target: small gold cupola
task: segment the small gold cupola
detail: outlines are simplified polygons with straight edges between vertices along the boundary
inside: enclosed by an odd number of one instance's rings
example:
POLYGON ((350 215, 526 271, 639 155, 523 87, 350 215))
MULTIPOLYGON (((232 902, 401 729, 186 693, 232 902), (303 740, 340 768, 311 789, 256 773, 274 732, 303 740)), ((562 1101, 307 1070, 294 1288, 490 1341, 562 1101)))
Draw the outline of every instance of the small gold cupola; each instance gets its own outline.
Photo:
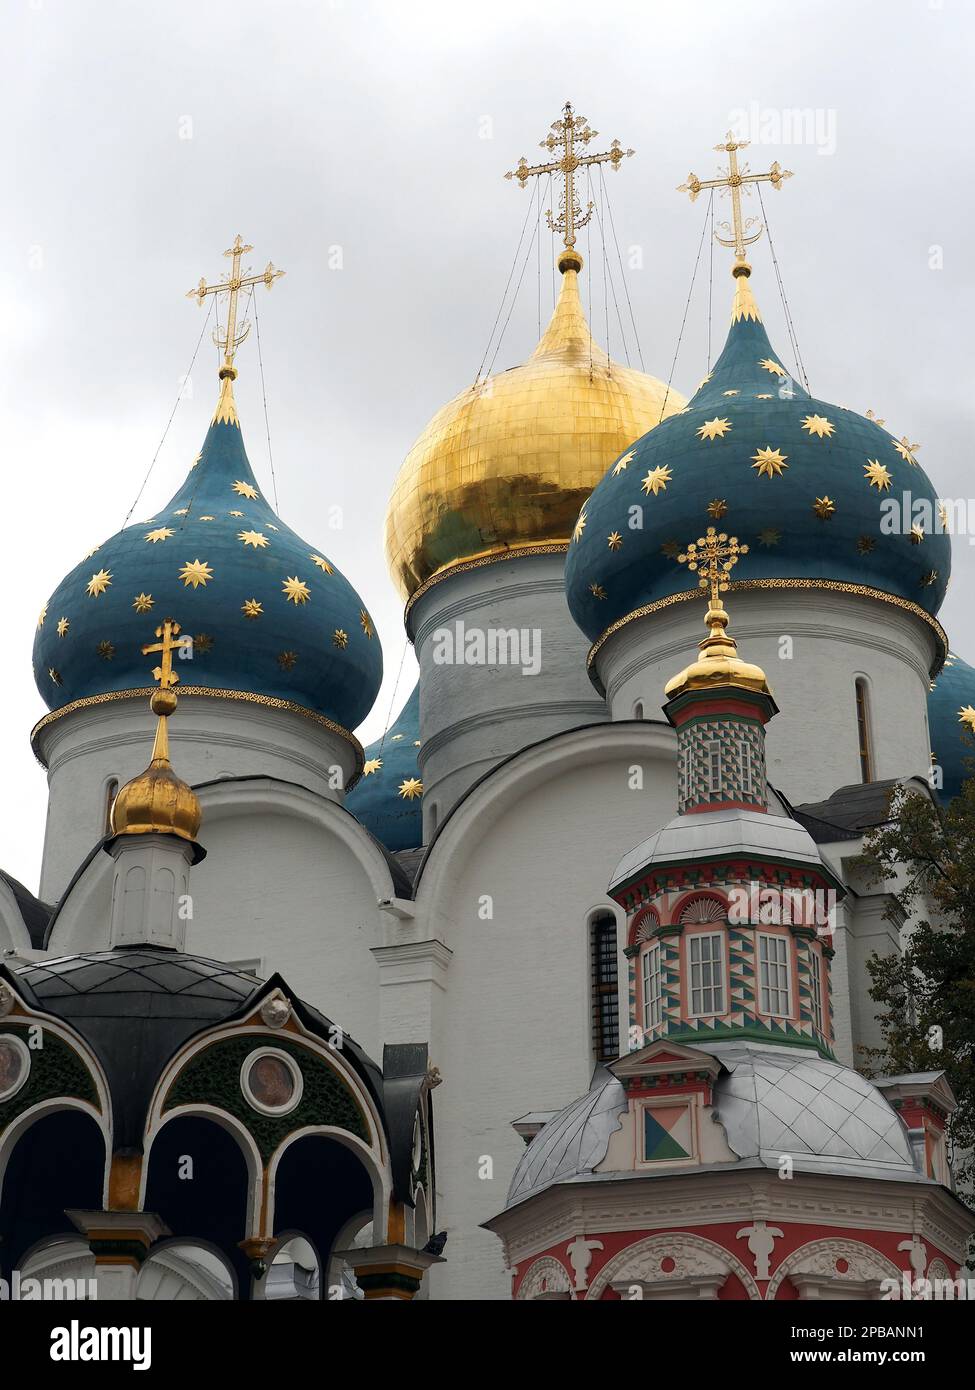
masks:
POLYGON ((748 546, 739 544, 737 538, 710 527, 677 558, 699 575, 700 588, 710 589, 710 603, 704 619, 710 634, 699 643, 699 659, 673 677, 664 688, 668 700, 690 690, 705 690, 727 685, 771 696, 764 671, 756 665, 744 661, 738 656, 736 640, 727 631, 729 615, 719 594, 728 589, 728 575, 740 556, 748 553, 748 546))
POLYGON ((127 835, 169 834, 194 843, 201 824, 202 814, 198 798, 191 788, 177 776, 169 762, 168 719, 177 707, 177 697, 172 687, 180 680, 172 668, 172 654, 179 646, 180 625, 168 618, 156 629, 157 643, 143 646, 143 653, 160 652, 162 658, 152 674, 161 687, 151 695, 150 710, 158 717, 151 760, 147 769, 122 787, 115 799, 110 816, 110 831, 113 836, 127 835))

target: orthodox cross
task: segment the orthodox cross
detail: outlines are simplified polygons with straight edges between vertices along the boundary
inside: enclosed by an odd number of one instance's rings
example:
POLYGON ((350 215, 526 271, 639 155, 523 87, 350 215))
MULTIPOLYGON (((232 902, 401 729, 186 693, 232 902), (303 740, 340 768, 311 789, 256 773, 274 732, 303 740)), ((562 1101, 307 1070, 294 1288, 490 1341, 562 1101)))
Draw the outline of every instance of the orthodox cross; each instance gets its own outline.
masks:
POLYGON ((732 201, 732 224, 725 223, 718 224, 731 233, 731 237, 723 237, 715 233, 715 239, 719 244, 734 248, 738 262, 745 262, 745 247, 759 239, 764 228, 755 218, 742 219, 741 202, 742 191, 749 192, 749 185, 766 181, 779 190, 785 180, 793 176, 792 171, 784 170, 774 161, 768 173, 751 173, 747 164, 739 166, 737 152, 749 145, 749 141, 735 141, 728 131, 725 143, 715 146, 715 151, 728 154, 728 170, 725 176, 708 180, 701 180, 692 171, 685 182, 676 191, 688 192, 693 202, 702 190, 712 188, 730 190, 732 201))
POLYGON ((738 539, 725 533, 717 533, 714 527, 708 527, 706 535, 689 544, 686 551, 678 555, 678 561, 687 564, 689 569, 698 574, 700 588, 710 589, 711 608, 722 607, 719 595, 729 588, 728 575, 741 556, 748 553, 749 545, 740 545, 738 539))
POLYGON ((282 270, 276 269, 270 261, 264 271, 256 275, 241 271, 241 259, 254 248, 244 243, 238 233, 232 246, 222 254, 232 260, 232 267, 228 276, 220 282, 210 285, 201 277, 198 286, 187 293, 187 297, 196 299, 201 307, 207 295, 228 295, 226 329, 222 334, 218 322, 213 335, 214 341, 224 354, 224 368, 231 368, 236 350, 249 333, 250 325, 246 320, 237 327, 238 296, 241 290, 262 283, 270 289, 275 280, 286 273, 282 270))
POLYGON ((168 617, 156 631, 156 636, 161 639, 158 643, 144 645, 141 652, 145 655, 157 652, 161 653, 161 663, 153 669, 153 679, 158 682, 161 690, 166 691, 179 682, 180 677, 172 668, 172 651, 185 647, 186 639, 178 640, 181 629, 178 623, 168 617))
POLYGON ((561 119, 552 123, 550 132, 539 147, 559 154, 559 158, 548 163, 529 166, 525 157, 521 158, 516 168, 503 176, 507 179, 515 178, 524 189, 529 178, 546 174, 561 175, 564 180, 560 201, 561 211, 556 219, 549 208, 546 213, 548 226, 554 232, 561 234, 567 250, 575 246, 577 231, 588 223, 595 205, 590 201, 584 210, 579 203, 575 183, 575 172, 582 167, 608 163, 618 170, 623 159, 634 154, 634 149, 623 150, 618 140, 614 140, 609 150, 598 154, 579 153, 577 147, 586 145, 599 133, 589 128, 587 118, 574 114, 571 103, 566 102, 561 119))

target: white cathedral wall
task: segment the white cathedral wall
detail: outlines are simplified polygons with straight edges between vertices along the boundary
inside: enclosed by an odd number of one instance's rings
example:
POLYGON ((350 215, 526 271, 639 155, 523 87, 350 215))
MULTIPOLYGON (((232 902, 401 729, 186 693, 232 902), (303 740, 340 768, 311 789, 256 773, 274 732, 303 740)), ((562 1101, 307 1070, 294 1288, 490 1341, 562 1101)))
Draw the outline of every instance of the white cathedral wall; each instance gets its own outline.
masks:
POLYGON ((509 1291, 498 1240, 478 1225, 503 1208, 510 1179, 525 1146, 510 1124, 528 1111, 556 1111, 587 1090, 594 1065, 591 1044, 588 922, 595 909, 616 914, 621 1006, 621 1047, 626 1045, 626 971, 623 914, 606 896, 606 886, 622 853, 675 813, 675 738, 666 724, 602 725, 561 735, 513 759, 462 802, 432 848, 417 887, 416 921, 392 924, 386 941, 403 945, 384 950, 382 1015, 405 1027, 402 997, 417 998, 415 983, 405 983, 396 969, 397 954, 415 958, 418 942, 439 930, 451 955, 445 969, 447 992, 430 990, 431 1018, 415 1020, 416 1036, 430 1036, 433 1060, 445 1078, 435 1097, 439 1199, 438 1226, 448 1231, 445 1272, 432 1271, 433 1295, 452 1298, 506 1297, 509 1291), (633 766, 643 768, 643 790, 629 786, 633 766), (491 898, 491 919, 480 917, 485 897, 491 898), (486 1159, 493 1165, 489 1180, 478 1175, 486 1159))
MULTIPOLYGON (((335 803, 295 787, 265 779, 243 781, 218 783, 202 791, 203 824, 199 835, 208 855, 190 874, 191 917, 187 921, 186 951, 252 968, 263 978, 279 971, 294 992, 348 1032, 373 1058, 382 1059, 378 1018, 378 968, 370 949, 380 941, 379 899, 392 896, 392 884, 384 857, 350 814, 335 803)), ((50 943, 51 955, 109 948, 113 859, 99 850, 61 908, 50 943)))
POLYGON ((428 843, 436 826, 471 785, 505 757, 556 732, 608 719, 607 706, 586 677, 585 660, 588 643, 569 615, 564 589, 564 556, 561 552, 511 559, 452 574, 428 590, 410 610, 408 626, 414 638, 420 669, 421 768, 424 785, 424 838, 428 843), (470 662, 482 637, 516 660, 470 662), (516 634, 516 648, 501 634, 516 634), (437 658, 453 655, 449 663, 437 658))
MULTIPOLYGON (((795 803, 824 799, 840 787, 861 781, 855 694, 856 677, 866 678, 875 780, 929 773, 930 741, 927 720, 928 672, 938 651, 935 630, 914 615, 892 604, 832 591, 763 590, 730 593, 731 630, 738 643, 740 657, 763 667, 780 711, 765 733, 769 778, 795 803)), ((697 658, 698 643, 704 635, 704 603, 682 602, 627 625, 606 642, 595 659, 615 719, 632 719, 634 707, 642 702, 646 717, 656 717, 668 679, 697 658)))
MULTIPOLYGON (((122 785, 148 766, 155 726, 146 698, 113 700, 72 711, 41 729, 35 740, 36 751, 48 769, 49 798, 39 897, 46 901, 57 901, 85 856, 106 832, 111 786, 122 785)), ((341 801, 344 782, 353 774, 355 755, 351 744, 315 721, 298 713, 253 703, 183 695, 169 728, 172 764, 180 776, 194 787, 220 777, 268 776, 301 785, 324 797, 341 801)))

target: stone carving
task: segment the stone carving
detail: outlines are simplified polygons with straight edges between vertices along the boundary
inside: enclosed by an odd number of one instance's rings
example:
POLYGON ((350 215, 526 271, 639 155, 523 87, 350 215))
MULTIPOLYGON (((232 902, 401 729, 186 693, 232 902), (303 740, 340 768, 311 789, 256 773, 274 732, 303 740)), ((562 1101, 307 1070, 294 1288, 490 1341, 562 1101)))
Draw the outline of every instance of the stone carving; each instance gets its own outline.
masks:
POLYGON ((923 1276, 928 1263, 927 1250, 926 1246, 915 1233, 912 1237, 899 1243, 897 1249, 901 1251, 909 1252, 909 1262, 915 1278, 919 1278, 923 1276))
POLYGON ((748 1248, 755 1261, 755 1275, 760 1280, 767 1280, 770 1276, 770 1258, 774 1248, 775 1238, 782 1238, 784 1234, 780 1228, 770 1227, 762 1220, 737 1231, 736 1239, 748 1238, 748 1248))
POLYGON ((874 1249, 858 1241, 842 1239, 829 1239, 807 1243, 785 1258, 777 1269, 766 1290, 766 1300, 773 1300, 784 1279, 794 1275, 820 1278, 824 1281, 870 1283, 888 1279, 900 1280, 902 1272, 891 1261, 874 1249))
POLYGON ((267 1026, 274 1028, 280 1028, 286 1024, 292 1013, 292 1006, 290 1001, 280 989, 275 989, 261 1005, 260 1014, 262 1019, 267 1026))
POLYGON ((588 1271, 591 1264, 594 1251, 604 1249, 603 1242, 596 1240, 587 1240, 583 1235, 579 1235, 567 1247, 566 1252, 569 1257, 574 1276, 574 1288, 576 1292, 585 1291, 588 1286, 588 1271))
POLYGON ((517 1296, 518 1300, 529 1300, 556 1293, 569 1294, 571 1287, 568 1273, 560 1261, 550 1256, 544 1256, 535 1261, 529 1268, 519 1288, 517 1296))
POLYGON ((758 1300, 760 1296, 757 1284, 745 1264, 735 1255, 716 1243, 696 1235, 671 1232, 647 1237, 628 1246, 605 1263, 591 1283, 586 1297, 590 1300, 599 1298, 608 1286, 633 1283, 650 1285, 683 1280, 719 1280, 718 1288, 732 1273, 741 1281, 750 1299, 758 1300))

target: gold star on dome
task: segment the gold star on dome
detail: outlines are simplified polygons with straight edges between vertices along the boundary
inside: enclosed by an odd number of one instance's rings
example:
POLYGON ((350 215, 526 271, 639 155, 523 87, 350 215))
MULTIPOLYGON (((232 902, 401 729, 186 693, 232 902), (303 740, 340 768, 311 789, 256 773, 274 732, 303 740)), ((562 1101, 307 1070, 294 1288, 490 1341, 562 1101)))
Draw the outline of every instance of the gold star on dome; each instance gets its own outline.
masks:
POLYGON ((422 742, 418 739, 414 741, 414 746, 416 747, 420 747, 422 742))
POLYGON ((815 414, 810 414, 803 418, 802 426, 811 436, 815 435, 821 438, 830 438, 836 427, 825 417, 815 414))
POLYGON ((889 490, 891 485, 891 476, 887 468, 877 460, 869 460, 864 466, 865 476, 871 486, 875 486, 880 491, 889 490))
POLYGON ((282 591, 288 600, 298 606, 307 602, 310 596, 310 590, 305 582, 295 576, 286 578, 282 585, 282 591))
POLYGON ((712 378, 712 374, 709 374, 702 378, 697 385, 696 390, 700 390, 703 386, 710 382, 712 378))
POLYGON ((232 485, 233 491, 249 500, 256 500, 259 495, 256 489, 246 481, 236 480, 232 485))
POLYGON ((114 657, 116 653, 116 648, 109 640, 104 640, 98 643, 96 650, 97 654, 102 660, 111 661, 114 657))
POLYGON ((375 634, 375 631, 371 620, 366 610, 361 609, 359 615, 360 624, 365 635, 368 639, 372 639, 375 634))
POLYGON ((240 541, 246 546, 250 546, 256 548, 263 548, 269 545, 269 539, 260 532, 255 530, 244 530, 238 533, 237 538, 240 541))
POLYGON ((277 658, 278 663, 284 671, 291 671, 298 661, 297 653, 292 650, 285 650, 278 653, 277 658))
POLYGON ((418 779, 412 778, 406 780, 400 784, 398 791, 399 796, 408 800, 413 800, 418 798, 422 795, 423 789, 423 783, 418 779))
POLYGON ((884 419, 878 417, 872 409, 868 409, 866 413, 866 418, 879 427, 883 427, 885 423, 884 419))
POLYGON ((898 441, 892 441, 894 447, 903 459, 911 465, 916 467, 917 461, 913 454, 921 447, 918 443, 911 443, 906 435, 898 441))
POLYGON ((596 599, 602 600, 607 598, 607 592, 603 586, 595 582, 589 585, 589 590, 596 599))
POLYGON ((70 626, 70 622, 65 616, 59 619, 57 626, 57 634, 59 638, 63 638, 67 633, 70 626))
POLYGON ((275 532, 279 530, 278 526, 271 523, 267 523, 267 528, 275 532))
POLYGON ((758 449, 756 454, 752 456, 754 461, 752 465, 759 475, 771 478, 782 475, 784 469, 789 466, 786 461, 788 457, 779 450, 767 446, 758 449))
POLYGON ((61 675, 57 669, 53 667, 48 668, 48 676, 56 686, 60 686, 62 683, 62 679, 61 675))
POLYGON ((680 543, 674 539, 667 539, 660 547, 661 554, 668 558, 676 558, 682 548, 680 543))
POLYGON ((185 588, 191 586, 194 590, 201 586, 205 587, 207 583, 213 576, 213 571, 208 562, 202 562, 196 559, 192 562, 187 562, 179 572, 179 577, 183 580, 185 588))
POLYGON ((836 513, 836 504, 827 494, 822 497, 817 497, 813 505, 813 509, 816 515, 822 520, 828 520, 836 513))
POLYGON ((202 457, 202 449, 197 455, 190 466, 191 470, 196 468, 202 457))
POLYGON ((608 548, 613 551, 617 551, 622 547, 623 541, 621 535, 618 531, 613 531, 607 538, 608 548))
POLYGON ((103 569, 94 574, 88 582, 86 586, 86 590, 89 596, 97 597, 106 591, 111 584, 112 580, 112 576, 110 571, 103 569))
POLYGON ((214 516, 210 515, 202 515, 197 518, 203 522, 211 522, 215 520, 214 516))
POLYGON ((372 758, 365 761, 363 768, 363 776, 369 776, 381 769, 383 765, 383 758, 372 758))
POLYGON ((174 515, 181 516, 187 515, 189 511, 189 507, 183 507, 185 508, 178 509, 174 511, 174 515))
POLYGON ((236 518, 240 518, 244 516, 243 512, 239 510, 232 510, 228 512, 229 516, 236 518))
POLYGON ((774 528, 767 528, 758 533, 758 539, 760 544, 764 547, 771 548, 779 544, 781 540, 782 532, 774 528))
POLYGON ((37 626, 38 629, 42 628, 44 624, 48 609, 48 605, 45 604, 41 610, 38 617, 37 626))
POLYGON ((937 504, 938 515, 941 528, 944 533, 950 533, 950 520, 948 510, 946 505, 943 501, 939 500, 937 504))
POLYGON ((958 710, 958 716, 959 722, 965 724, 975 732, 975 707, 968 705, 958 710))
POLYGON ((770 393, 763 393, 759 394, 756 394, 755 399, 764 400, 768 400, 773 399, 773 395, 770 393))
POLYGON ((721 519, 728 513, 728 505, 726 499, 716 499, 709 502, 706 510, 709 516, 715 519, 721 519))
POLYGON ((246 599, 242 606, 241 610, 245 618, 253 620, 259 617, 263 612, 263 605, 255 599, 246 599))
POLYGON ((391 736, 392 741, 398 741, 403 740, 404 736, 402 733, 398 733, 391 736))
POLYGON ((712 440, 716 438, 722 438, 731 428, 731 422, 725 418, 714 417, 697 429, 697 436, 703 440, 712 440))
POLYGON ((153 608, 154 601, 151 595, 140 591, 133 601, 132 606, 137 613, 143 614, 148 612, 153 608))
POLYGON ((738 395, 739 391, 736 389, 730 389, 726 390, 722 393, 725 397, 733 397, 738 395))
POLYGON ((154 544, 165 540, 176 534, 172 528, 164 527, 159 527, 147 533, 144 538, 146 542, 154 544))
POLYGON ((573 542, 578 542, 581 538, 584 529, 587 523, 587 519, 585 506, 583 506, 576 521, 573 533, 573 542))
POLYGON ((924 534, 923 525, 916 523, 911 527, 910 538, 911 543, 915 545, 920 545, 924 539, 924 534))
POLYGON ((641 487, 645 494, 657 496, 659 492, 666 489, 667 484, 672 478, 672 470, 667 466, 658 466, 648 472, 642 482, 641 487))
POLYGON ((348 635, 346 631, 342 629, 336 629, 332 636, 333 645, 340 649, 344 649, 348 647, 348 635))
POLYGON ((214 639, 210 634, 202 633, 194 636, 193 641, 192 648, 194 655, 197 654, 205 655, 211 650, 214 644, 214 639))
POLYGON ((627 469, 628 465, 635 457, 635 450, 631 449, 618 460, 614 466, 612 471, 614 476, 618 476, 627 469))
POLYGON ((787 374, 784 368, 772 358, 766 358, 759 361, 758 365, 773 374, 781 376, 786 376, 787 374))
POLYGON ((921 576, 920 582, 923 587, 930 587, 937 581, 939 574, 938 569, 933 569, 921 576))
POLYGON ((868 534, 861 534, 857 541, 857 549, 860 554, 868 554, 874 552, 876 545, 876 539, 868 534))
POLYGON ((325 559, 316 553, 311 553, 309 557, 315 565, 328 575, 334 574, 333 566, 325 559))

